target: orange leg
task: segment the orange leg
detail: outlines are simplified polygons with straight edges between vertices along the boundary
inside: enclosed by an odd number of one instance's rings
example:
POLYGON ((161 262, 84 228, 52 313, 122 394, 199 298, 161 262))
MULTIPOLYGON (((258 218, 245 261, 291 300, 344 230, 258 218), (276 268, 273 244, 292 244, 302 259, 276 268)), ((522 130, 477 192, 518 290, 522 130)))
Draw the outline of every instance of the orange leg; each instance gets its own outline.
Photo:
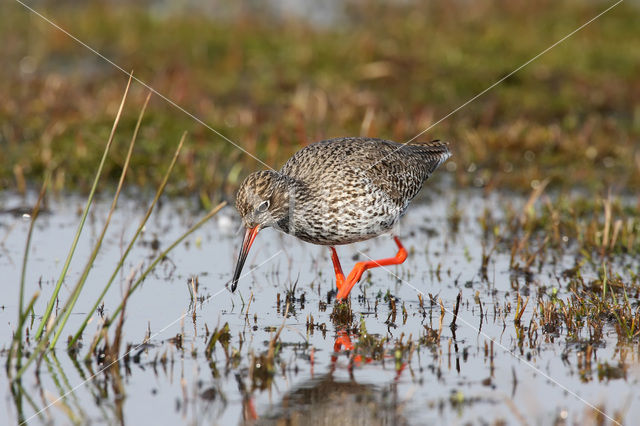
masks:
POLYGON ((337 256, 335 249, 331 246, 332 252, 332 258, 336 272, 337 288, 338 286, 337 300, 342 300, 346 298, 355 284, 360 280, 362 275, 366 270, 377 267, 399 264, 403 263, 407 257, 407 252, 400 241, 398 237, 393 237, 398 247, 398 252, 394 257, 383 259, 356 263, 353 269, 347 277, 345 281, 337 256))
POLYGON ((253 396, 250 396, 243 399, 243 416, 245 420, 257 420, 258 416, 254 401, 253 396))
POLYGON ((334 352, 337 353, 343 350, 348 351, 353 350, 354 346, 352 342, 348 333, 343 330, 339 330, 334 345, 334 352))
MULTIPOLYGON (((344 330, 339 330, 334 345, 334 353, 338 353, 342 351, 352 351, 354 348, 350 335, 344 330)), ((353 361, 358 364, 362 361, 362 355, 357 355, 352 357, 353 361)), ((371 362, 368 359, 367 362, 371 362)), ((337 359, 337 357, 334 358, 337 359)))
POLYGON ((333 263, 336 276, 336 283, 338 290, 341 288, 345 280, 345 279, 341 266, 340 262, 338 258, 337 253, 334 247, 332 245, 330 248, 332 252, 332 261, 333 263))
MULTIPOLYGON (((352 343, 350 334, 343 330, 338 330, 334 345, 334 354, 332 357, 332 362, 335 363, 337 359, 337 354, 340 352, 345 351, 349 352, 355 350, 355 345, 352 343)), ((359 355, 350 354, 350 358, 357 366, 363 361, 366 363, 371 363, 374 359, 370 357, 363 358, 363 356, 358 354, 359 355)))

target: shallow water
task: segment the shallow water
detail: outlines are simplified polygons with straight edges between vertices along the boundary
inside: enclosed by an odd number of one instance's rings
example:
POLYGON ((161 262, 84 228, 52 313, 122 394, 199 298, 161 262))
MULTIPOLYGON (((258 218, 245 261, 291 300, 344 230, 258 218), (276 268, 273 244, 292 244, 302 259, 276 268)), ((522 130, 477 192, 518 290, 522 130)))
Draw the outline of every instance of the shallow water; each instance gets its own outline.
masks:
MULTIPOLYGON (((236 294, 226 290, 241 238, 237 214, 229 206, 172 251, 128 301, 121 354, 130 343, 130 358, 120 363, 125 398, 113 396, 112 380, 93 356, 88 364, 81 360, 102 319, 97 313, 84 334, 84 344, 77 363, 66 353, 64 342, 41 363, 38 383, 32 366, 22 381, 26 395, 17 402, 11 395, 4 369, 1 378, 2 401, 12 424, 20 417, 33 424, 104 423, 210 424, 259 423, 328 424, 482 424, 499 422, 537 424, 593 424, 600 418, 594 407, 611 417, 636 418, 640 411, 636 389, 639 380, 638 347, 619 345, 612 326, 605 326, 604 343, 593 348, 598 364, 586 370, 580 363, 584 345, 559 335, 541 333, 527 336, 536 293, 554 287, 564 291, 556 277, 564 265, 572 265, 570 256, 542 269, 532 280, 517 279, 509 269, 509 253, 495 252, 488 266, 486 280, 481 273, 482 238, 478 218, 485 208, 495 209, 505 200, 479 192, 442 191, 442 196, 417 199, 397 230, 410 254, 404 265, 372 270, 352 292, 351 299, 353 322, 331 319, 335 303, 329 293, 335 284, 328 248, 310 245, 271 230, 261 232, 252 249, 236 294), (269 350, 269 342, 282 325, 273 377, 260 374, 260 356, 269 350), (227 322, 230 328, 228 351, 216 343, 210 362, 204 354, 209 334, 227 322), (358 349, 356 354, 347 347, 366 337, 353 333, 363 326, 383 353, 358 349), (518 291, 532 297, 522 317, 523 328, 513 325, 518 291), (451 204, 455 198, 463 209, 459 231, 451 233, 451 204), (439 331, 441 307, 429 299, 442 300, 445 311, 440 337, 424 338, 428 329, 439 331), (192 302, 187 283, 198 276, 200 301, 192 302), (450 328, 457 294, 462 293, 456 327, 450 328), (294 288, 294 300, 285 319, 287 290, 294 288), (307 327, 312 315, 314 327, 307 327)), ((27 272, 26 300, 37 290, 41 290, 30 332, 35 331, 61 269, 85 200, 71 196, 49 200, 48 212, 37 220, 27 272)), ((0 310, 2 349, 7 349, 15 328, 22 256, 29 223, 14 207, 33 205, 35 194, 23 198, 5 193, 0 200, 0 265, 5 283, 0 310)), ((155 212, 103 305, 108 317, 122 299, 129 274, 144 267, 204 214, 187 200, 171 199, 155 212)), ((130 195, 121 201, 99 255, 63 336, 74 332, 106 282, 146 209, 145 197, 130 195)), ((76 282, 100 231, 111 199, 99 201, 86 226, 60 297, 62 304, 76 282)), ((392 239, 384 237, 337 249, 346 270, 357 260, 386 257, 396 252, 392 239)), ((522 205, 526 200, 510 196, 509 202, 522 205)))

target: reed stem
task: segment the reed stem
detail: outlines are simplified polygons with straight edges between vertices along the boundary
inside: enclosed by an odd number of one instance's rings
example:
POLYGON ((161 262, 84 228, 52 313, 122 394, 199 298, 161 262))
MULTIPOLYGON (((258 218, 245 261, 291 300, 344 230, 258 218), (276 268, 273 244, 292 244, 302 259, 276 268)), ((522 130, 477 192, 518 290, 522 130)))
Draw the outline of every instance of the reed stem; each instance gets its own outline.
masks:
POLYGON ((37 292, 26 310, 23 310, 26 275, 26 270, 32 237, 35 223, 40 211, 40 207, 46 193, 47 188, 49 184, 51 175, 51 168, 48 168, 45 174, 44 181, 37 200, 31 214, 31 219, 26 241, 22 265, 18 307, 18 314, 17 329, 9 353, 6 366, 9 377, 11 376, 11 364, 15 353, 16 367, 19 369, 21 365, 22 353, 22 335, 24 322, 27 314, 33 306, 39 293, 37 292))
POLYGON ((62 315, 57 317, 52 329, 57 329, 49 346, 50 350, 54 348, 66 324, 74 306, 85 284, 91 269, 100 249, 101 245, 110 223, 114 211, 115 211, 128 169, 139 130, 150 95, 149 93, 139 115, 137 123, 132 136, 126 158, 123 166, 118 184, 111 206, 101 233, 96 242, 93 250, 86 264, 81 276, 73 290, 69 299, 63 308, 62 315))
POLYGON ((132 79, 131 73, 124 93, 115 119, 111 131, 110 135, 98 168, 82 215, 71 246, 64 264, 62 271, 53 291, 40 324, 35 335, 36 340, 40 340, 45 327, 49 321, 51 314, 69 267, 79 240, 89 209, 92 204, 95 193, 106 159, 114 138, 115 132, 119 122, 132 79))
MULTIPOLYGON (((225 202, 221 202, 199 221, 188 230, 159 255, 157 257, 141 275, 131 287, 130 292, 131 294, 137 289, 147 276, 155 267, 159 262, 165 258, 170 251, 178 245, 186 238, 221 210, 227 203, 225 202)), ((123 302, 121 302, 114 312, 109 322, 104 326, 107 328, 112 324, 117 316, 121 311, 123 307, 123 302)))
POLYGON ((107 283, 91 309, 88 312, 80 327, 69 343, 69 349, 75 344, 82 334, 88 323, 109 289, 123 265, 125 261, 142 231, 161 195, 164 191, 170 175, 176 163, 184 142, 186 134, 183 134, 169 166, 165 174, 162 182, 157 191, 153 200, 139 226, 107 283))

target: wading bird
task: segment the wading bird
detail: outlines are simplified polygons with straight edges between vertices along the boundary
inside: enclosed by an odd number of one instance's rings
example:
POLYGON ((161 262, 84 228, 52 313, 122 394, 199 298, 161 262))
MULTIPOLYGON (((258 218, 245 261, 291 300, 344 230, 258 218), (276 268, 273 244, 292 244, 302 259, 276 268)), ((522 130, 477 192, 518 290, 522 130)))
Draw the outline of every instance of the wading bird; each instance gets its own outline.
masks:
POLYGON ((393 236, 399 252, 392 258, 356 263, 350 274, 345 278, 334 246, 367 240, 390 231, 429 177, 451 155, 446 143, 440 142, 402 144, 380 139, 357 137, 345 137, 316 142, 305 147, 293 155, 279 171, 258 171, 248 176, 241 185, 236 196, 236 207, 241 216, 246 230, 233 277, 231 290, 235 290, 249 250, 260 229, 273 227, 307 242, 330 246, 336 276, 337 300, 345 299, 366 270, 371 268, 402 263, 408 256, 398 237, 393 236))

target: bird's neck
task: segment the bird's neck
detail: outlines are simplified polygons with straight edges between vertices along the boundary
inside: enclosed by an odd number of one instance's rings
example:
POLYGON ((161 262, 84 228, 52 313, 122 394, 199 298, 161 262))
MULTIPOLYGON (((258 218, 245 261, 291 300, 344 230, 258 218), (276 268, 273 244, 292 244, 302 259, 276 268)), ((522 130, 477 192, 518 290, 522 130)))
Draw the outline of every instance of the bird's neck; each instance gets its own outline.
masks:
POLYGON ((298 194, 305 186, 303 182, 288 175, 276 171, 276 184, 277 192, 279 192, 288 200, 297 198, 298 194))
POLYGON ((276 190, 274 194, 275 195, 280 198, 279 203, 280 205, 285 206, 288 211, 277 221, 277 226, 283 231, 287 233, 291 233, 290 225, 291 225, 290 219, 293 215, 296 206, 302 199, 306 193, 306 185, 301 181, 285 174, 277 173, 276 190))

